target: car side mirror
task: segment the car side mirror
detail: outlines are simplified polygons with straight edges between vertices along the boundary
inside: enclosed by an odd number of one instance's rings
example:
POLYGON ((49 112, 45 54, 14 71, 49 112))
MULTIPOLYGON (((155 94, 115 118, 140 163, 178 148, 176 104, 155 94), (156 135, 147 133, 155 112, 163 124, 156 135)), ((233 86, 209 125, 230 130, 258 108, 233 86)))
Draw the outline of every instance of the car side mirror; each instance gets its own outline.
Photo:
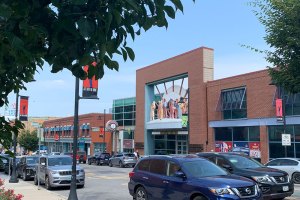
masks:
POLYGON ((230 165, 224 164, 223 163, 222 167, 227 170, 230 171, 232 171, 232 167, 230 165))
POLYGON ((186 177, 186 175, 181 171, 176 171, 174 175, 176 175, 174 176, 180 178, 185 179, 186 177))

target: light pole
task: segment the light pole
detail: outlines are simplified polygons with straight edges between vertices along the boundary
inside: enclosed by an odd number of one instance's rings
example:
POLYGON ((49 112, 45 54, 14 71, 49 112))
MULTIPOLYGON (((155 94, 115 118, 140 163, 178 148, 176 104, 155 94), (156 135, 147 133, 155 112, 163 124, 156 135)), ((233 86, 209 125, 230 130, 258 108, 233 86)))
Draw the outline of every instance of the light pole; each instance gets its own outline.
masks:
POLYGON ((75 104, 74 113, 74 117, 73 142, 73 155, 72 170, 72 174, 70 191, 69 195, 68 200, 78 200, 76 188, 77 188, 76 181, 77 181, 76 172, 76 166, 77 162, 76 158, 77 154, 77 146, 78 138, 77 140, 78 134, 78 117, 79 99, 79 78, 76 77, 75 86, 75 104))
MULTIPOLYGON (((283 118, 282 116, 283 120, 283 134, 285 134, 286 130, 286 114, 285 110, 287 109, 285 109, 286 103, 286 99, 285 101, 286 95, 282 95, 282 114, 283 118)), ((284 145, 285 157, 287 157, 287 147, 288 146, 284 145)))
MULTIPOLYGON (((17 137, 15 131, 13 134, 13 147, 14 153, 13 160, 12 173, 10 179, 9 178, 9 183, 18 183, 18 179, 16 173, 16 153, 17 137)), ((18 105, 19 93, 17 93, 16 96, 16 107, 15 118, 15 122, 17 121, 18 115, 18 105)))

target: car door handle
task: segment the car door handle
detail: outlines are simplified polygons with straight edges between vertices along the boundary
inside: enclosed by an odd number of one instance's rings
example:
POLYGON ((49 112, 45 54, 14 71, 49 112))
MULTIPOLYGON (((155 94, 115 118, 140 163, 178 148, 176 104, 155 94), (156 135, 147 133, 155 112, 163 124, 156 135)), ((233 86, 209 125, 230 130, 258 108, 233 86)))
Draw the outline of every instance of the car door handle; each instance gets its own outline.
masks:
POLYGON ((170 182, 165 180, 164 179, 163 183, 168 184, 170 182))
POLYGON ((150 178, 146 177, 141 177, 144 179, 148 180, 150 178))

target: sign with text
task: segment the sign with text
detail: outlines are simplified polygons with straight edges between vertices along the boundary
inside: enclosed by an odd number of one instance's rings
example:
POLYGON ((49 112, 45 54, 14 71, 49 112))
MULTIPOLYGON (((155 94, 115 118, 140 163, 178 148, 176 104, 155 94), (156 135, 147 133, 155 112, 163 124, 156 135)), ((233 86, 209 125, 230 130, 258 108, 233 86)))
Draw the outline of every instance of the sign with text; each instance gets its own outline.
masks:
MULTIPOLYGON (((88 77, 84 80, 83 81, 82 98, 93 98, 97 99, 98 85, 98 80, 95 79, 95 76, 93 76, 90 80, 88 77)), ((92 66, 89 66, 87 65, 83 67, 84 71, 88 74, 89 67, 95 67, 96 66, 96 62, 94 62, 93 61, 92 66)))
POLYGON ((28 101, 29 97, 27 96, 20 96, 20 115, 19 117, 20 121, 28 121, 28 101))
POLYGON ((282 145, 285 146, 291 146, 291 134, 282 134, 282 145))

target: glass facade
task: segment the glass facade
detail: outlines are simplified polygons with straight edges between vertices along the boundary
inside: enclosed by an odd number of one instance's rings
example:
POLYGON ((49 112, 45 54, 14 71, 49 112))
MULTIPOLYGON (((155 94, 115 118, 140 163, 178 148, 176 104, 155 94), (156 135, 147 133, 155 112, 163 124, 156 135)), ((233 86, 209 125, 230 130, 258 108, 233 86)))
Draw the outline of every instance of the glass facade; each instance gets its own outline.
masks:
POLYGON ((250 156, 259 160, 260 160, 261 156, 260 139, 260 127, 258 126, 252 126, 250 127, 224 127, 216 128, 214 129, 215 133, 215 149, 213 149, 217 152, 241 152, 245 153, 250 156))
MULTIPOLYGON (((270 159, 274 158, 285 157, 285 148, 282 144, 281 134, 285 131, 284 130, 283 126, 268 126, 269 146, 269 155, 270 159)), ((300 125, 287 125, 286 128, 285 133, 287 134, 291 134, 291 146, 287 146, 287 157, 292 157, 299 158, 300 156, 300 125)))
POLYGON ((185 154, 187 153, 188 139, 188 135, 168 134, 163 134, 159 135, 154 135, 154 154, 160 155, 173 154, 185 154))
POLYGON ((300 115, 300 93, 296 93, 298 94, 285 94, 285 109, 286 115, 300 115))
POLYGON ((136 108, 136 98, 134 97, 130 98, 129 98, 114 100, 113 103, 113 119, 117 122, 119 126, 135 126, 136 108))
POLYGON ((229 89, 221 91, 220 102, 218 103, 222 105, 219 106, 223 114, 223 119, 232 119, 247 118, 247 102, 246 89, 247 88, 243 87, 241 88, 229 89))

